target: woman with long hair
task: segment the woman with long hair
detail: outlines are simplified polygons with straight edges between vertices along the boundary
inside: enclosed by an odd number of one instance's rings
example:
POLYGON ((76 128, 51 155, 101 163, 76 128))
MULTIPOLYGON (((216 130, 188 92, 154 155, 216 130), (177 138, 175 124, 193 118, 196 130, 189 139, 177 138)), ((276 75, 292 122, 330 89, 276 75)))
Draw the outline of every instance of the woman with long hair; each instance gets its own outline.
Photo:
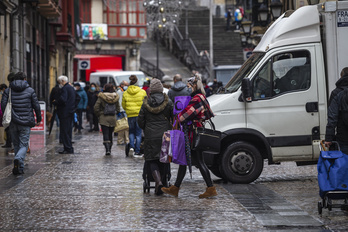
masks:
MULTIPOLYGON (((205 96, 204 88, 200 77, 197 75, 188 80, 188 85, 192 90, 192 98, 187 107, 179 113, 178 117, 181 123, 183 124, 185 133, 187 133, 190 140, 192 142, 193 132, 196 127, 202 127, 204 121, 209 119, 214 116, 213 112, 211 110, 208 102, 205 96)), ((199 150, 191 150, 192 158, 197 161, 197 165, 204 179, 207 186, 206 191, 202 194, 199 195, 199 198, 206 198, 216 196, 217 192, 211 178, 210 173, 204 161, 203 156, 203 151, 199 150)), ((180 165, 179 168, 175 184, 168 188, 164 187, 162 189, 163 192, 171 195, 177 197, 179 192, 179 189, 184 178, 186 174, 187 166, 185 165, 180 165)))

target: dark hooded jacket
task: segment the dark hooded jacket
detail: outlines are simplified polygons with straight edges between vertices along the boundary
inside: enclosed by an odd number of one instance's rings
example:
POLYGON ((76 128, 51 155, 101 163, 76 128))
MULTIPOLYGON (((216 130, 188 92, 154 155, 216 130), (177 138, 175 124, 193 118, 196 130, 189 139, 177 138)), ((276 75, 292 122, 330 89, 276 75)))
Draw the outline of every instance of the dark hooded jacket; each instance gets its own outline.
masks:
POLYGON ((175 102, 175 97, 178 96, 190 96, 191 92, 191 89, 188 88, 186 84, 185 84, 181 81, 179 81, 175 83, 168 92, 168 96, 173 103, 175 102))
POLYGON ((137 120, 139 125, 144 131, 144 152, 145 160, 157 160, 160 158, 160 154, 162 142, 162 137, 164 132, 171 129, 171 123, 170 121, 173 115, 173 103, 165 93, 152 93, 149 97, 145 97, 137 120))
POLYGON ((34 110, 37 118, 37 122, 41 122, 42 119, 41 114, 40 106, 35 91, 29 85, 26 80, 15 80, 10 83, 10 88, 5 89, 1 102, 1 110, 4 112, 6 106, 8 101, 9 95, 9 90, 11 89, 12 114, 11 118, 11 122, 19 125, 33 127, 35 126, 34 110))
POLYGON ((344 123, 342 119, 342 116, 340 112, 341 100, 343 93, 344 88, 348 88, 348 76, 342 76, 336 83, 336 88, 332 91, 329 99, 328 116, 328 122, 326 127, 326 131, 325 140, 326 141, 330 142, 334 140, 337 140, 348 144, 348 129, 346 125, 344 123), (336 136, 335 134, 336 131, 336 136))

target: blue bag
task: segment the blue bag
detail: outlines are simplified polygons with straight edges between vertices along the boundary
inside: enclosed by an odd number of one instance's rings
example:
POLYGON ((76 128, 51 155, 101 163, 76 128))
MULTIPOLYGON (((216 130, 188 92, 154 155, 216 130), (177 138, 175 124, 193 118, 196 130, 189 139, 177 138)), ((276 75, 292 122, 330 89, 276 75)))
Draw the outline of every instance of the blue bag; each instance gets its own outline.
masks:
POLYGON ((321 151, 317 166, 318 174, 319 194, 322 199, 325 195, 327 191, 348 191, 348 155, 344 154, 339 149, 334 151, 321 151))

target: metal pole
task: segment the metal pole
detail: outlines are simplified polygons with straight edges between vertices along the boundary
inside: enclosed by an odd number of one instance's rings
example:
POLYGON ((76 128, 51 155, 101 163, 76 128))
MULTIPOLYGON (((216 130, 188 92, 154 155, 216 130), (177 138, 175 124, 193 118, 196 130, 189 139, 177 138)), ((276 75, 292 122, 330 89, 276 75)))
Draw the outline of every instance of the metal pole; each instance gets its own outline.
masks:
POLYGON ((159 80, 160 79, 159 74, 159 30, 157 27, 156 40, 156 58, 157 56, 156 64, 157 62, 156 67, 156 76, 159 80))
POLYGON ((188 27, 188 11, 186 7, 185 12, 185 40, 188 40, 188 34, 189 36, 188 27))
POLYGON ((213 76, 213 17, 212 13, 213 13, 212 7, 213 7, 212 1, 214 0, 210 0, 209 14, 209 38, 210 46, 209 44, 210 49, 209 53, 210 57, 210 77, 212 80, 213 76))

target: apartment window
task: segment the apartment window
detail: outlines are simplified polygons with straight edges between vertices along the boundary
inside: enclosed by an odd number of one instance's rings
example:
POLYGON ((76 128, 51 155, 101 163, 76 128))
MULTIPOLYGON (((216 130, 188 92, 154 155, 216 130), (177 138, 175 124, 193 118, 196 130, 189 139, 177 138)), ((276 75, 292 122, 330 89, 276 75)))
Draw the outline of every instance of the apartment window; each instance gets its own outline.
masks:
POLYGON ((107 24, 112 25, 117 25, 115 24, 124 25, 128 25, 145 24, 145 19, 143 5, 142 7, 143 1, 141 0, 106 0, 107 2, 107 6, 104 6, 104 19, 107 19, 107 24))
POLYGON ((82 20, 82 23, 91 23, 91 0, 82 0, 82 4, 80 4, 80 16, 82 20))

